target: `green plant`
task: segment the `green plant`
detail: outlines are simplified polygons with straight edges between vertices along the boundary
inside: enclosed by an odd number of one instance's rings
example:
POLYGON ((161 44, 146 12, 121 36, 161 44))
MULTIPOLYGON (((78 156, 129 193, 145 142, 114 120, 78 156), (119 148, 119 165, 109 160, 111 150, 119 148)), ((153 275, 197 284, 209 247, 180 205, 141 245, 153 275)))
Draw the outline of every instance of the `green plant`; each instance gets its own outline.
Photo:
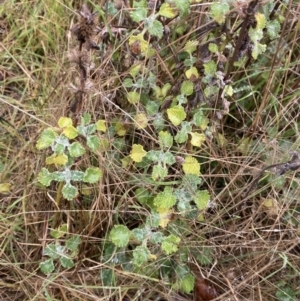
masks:
POLYGON ((43 131, 36 145, 39 150, 45 149, 51 147, 53 154, 46 158, 46 164, 56 166, 59 170, 52 172, 45 168, 43 168, 38 175, 38 181, 45 186, 49 186, 53 180, 62 183, 57 192, 57 202, 61 193, 68 200, 73 200, 78 194, 78 188, 72 183, 77 182, 82 182, 92 184, 97 182, 102 176, 102 170, 98 167, 89 167, 85 169, 85 171, 72 169, 78 166, 76 159, 84 155, 87 148, 94 152, 97 152, 101 145, 101 139, 94 133, 97 131, 106 131, 106 127, 103 121, 99 120, 96 124, 91 123, 91 119, 89 114, 85 114, 81 120, 81 124, 75 128, 72 124, 72 120, 70 118, 62 117, 59 119, 58 124, 59 128, 48 128, 43 131), (85 139, 86 147, 85 147, 78 141, 73 141, 79 136, 85 139))

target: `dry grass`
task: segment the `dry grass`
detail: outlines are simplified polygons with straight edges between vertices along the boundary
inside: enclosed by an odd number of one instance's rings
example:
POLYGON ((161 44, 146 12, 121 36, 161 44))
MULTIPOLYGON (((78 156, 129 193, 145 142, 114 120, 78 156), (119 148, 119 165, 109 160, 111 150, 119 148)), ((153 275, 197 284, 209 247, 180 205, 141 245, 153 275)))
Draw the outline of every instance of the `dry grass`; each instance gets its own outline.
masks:
MULTIPOLYGON (((87 166, 95 159, 104 172, 102 181, 93 187, 92 195, 78 199, 73 203, 62 200, 58 207, 56 200, 58 187, 54 183, 47 190, 37 182, 37 174, 44 165, 46 154, 34 148, 39 134, 46 126, 55 126, 59 117, 69 115, 74 95, 69 86, 80 76, 77 68, 69 59, 78 43, 68 30, 76 23, 75 14, 81 3, 44 0, 17 3, 11 0, 0 5, 0 44, 2 56, 0 96, 0 113, 11 125, 4 122, 0 124, 1 183, 12 183, 10 194, 0 194, 0 300, 164 300, 191 300, 192 295, 178 295, 170 289, 168 281, 145 275, 140 271, 127 272, 119 265, 111 266, 109 260, 103 261, 108 232, 115 223, 123 223, 136 228, 150 212, 136 201, 133 191, 139 187, 149 185, 144 174, 134 167, 124 168, 120 162, 120 156, 128 153, 132 144, 141 141, 151 149, 157 146, 157 135, 151 126, 144 131, 135 131, 132 112, 126 112, 126 89, 122 84, 133 61, 125 35, 115 36, 111 42, 103 43, 102 53, 89 52, 90 60, 96 64, 91 69, 93 88, 85 97, 82 110, 91 113, 94 119, 104 118, 109 122, 120 122, 132 131, 121 152, 116 149, 117 138, 108 136, 109 148, 97 156, 89 153, 81 163, 87 166), (55 273, 47 276, 40 272, 39 266, 45 246, 53 240, 49 231, 67 222, 69 233, 79 234, 82 240, 74 270, 55 269, 55 273), (100 278, 103 269, 113 269, 116 276, 115 285, 105 286, 100 278)), ((300 299, 300 264, 299 175, 296 171, 277 177, 270 175, 262 180, 249 196, 242 196, 251 180, 263 166, 289 161, 289 151, 299 149, 299 21, 299 7, 290 0, 279 37, 267 45, 271 50, 263 54, 264 61, 254 62, 246 71, 242 67, 233 73, 232 80, 240 91, 232 100, 229 115, 212 124, 226 138, 226 144, 214 139, 208 140, 200 150, 191 150, 190 145, 177 146, 182 157, 191 153, 202 162, 203 187, 209 190, 215 206, 207 210, 204 223, 190 223, 180 247, 189 247, 191 268, 197 275, 201 273, 213 283, 221 295, 217 300, 277 300, 275 294, 289 287, 300 299), (212 250, 213 263, 206 265, 199 263, 206 250, 212 250)), ((190 38, 195 25, 204 24, 204 6, 201 11, 195 9, 189 20, 191 31, 165 45, 168 55, 162 59, 157 51, 157 59, 150 63, 143 61, 143 66, 155 71, 160 70, 159 83, 172 82, 175 91, 182 77, 171 69, 167 57, 171 60, 190 38)), ((107 20, 108 24, 126 23, 124 6, 115 17, 107 20)), ((181 179, 181 168, 175 168, 172 180, 181 179)), ((149 268, 158 270, 160 262, 149 264, 149 268)))

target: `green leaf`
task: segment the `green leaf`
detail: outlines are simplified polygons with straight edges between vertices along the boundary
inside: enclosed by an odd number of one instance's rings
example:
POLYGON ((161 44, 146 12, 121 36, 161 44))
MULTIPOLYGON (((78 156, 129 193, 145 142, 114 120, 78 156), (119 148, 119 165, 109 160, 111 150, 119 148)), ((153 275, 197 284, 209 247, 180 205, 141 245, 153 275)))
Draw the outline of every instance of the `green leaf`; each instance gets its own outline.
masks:
POLYGON ((228 4, 225 2, 219 3, 221 2, 213 2, 211 6, 211 15, 214 20, 220 25, 224 23, 225 19, 227 13, 229 13, 230 8, 228 4))
POLYGON ((157 195, 154 199, 154 205, 158 208, 163 208, 168 209, 175 205, 176 201, 176 199, 175 195, 174 195, 171 187, 165 187, 164 191, 157 194, 157 195))
POLYGON ((61 264, 63 267, 68 269, 69 268, 75 267, 73 266, 75 265, 72 259, 65 256, 63 258, 62 256, 59 260, 61 264))
POLYGON ((277 38, 280 30, 281 28, 280 24, 277 20, 273 20, 269 22, 268 22, 266 26, 267 30, 267 33, 270 38, 273 39, 277 38))
POLYGON ((218 53, 219 49, 218 51, 218 47, 217 44, 213 43, 209 43, 209 44, 208 48, 210 52, 214 53, 218 53))
POLYGON ((36 146, 38 150, 44 149, 52 145, 56 139, 58 135, 57 134, 53 129, 49 128, 47 129, 46 129, 41 133, 40 137, 37 142, 36 146))
POLYGON ((68 226, 67 224, 63 224, 56 229, 51 230, 50 233, 51 236, 56 239, 63 237, 68 231, 68 226))
POLYGON ((146 110, 148 115, 151 116, 155 115, 159 111, 160 105, 158 102, 148 100, 146 106, 146 110))
POLYGON ((75 170, 71 170, 70 173, 70 180, 73 181, 82 181, 84 177, 84 172, 75 170))
POLYGON ((87 144, 90 149, 94 151, 95 151, 99 150, 100 146, 101 145, 100 140, 97 136, 93 135, 92 136, 88 136, 87 139, 87 144))
POLYGON ((78 194, 78 189, 74 186, 69 183, 67 183, 63 186, 62 191, 63 197, 68 200, 69 200, 69 201, 74 199, 78 194))
POLYGON ((160 131, 159 134, 159 138, 158 136, 160 147, 163 148, 168 148, 172 147, 173 143, 173 138, 171 134, 169 132, 165 131, 160 131))
POLYGON ((182 164, 184 173, 187 174, 194 174, 198 176, 200 176, 200 165, 196 158, 190 157, 192 156, 187 156, 185 159, 185 163, 182 164))
POLYGON ((178 143, 183 143, 187 141, 188 137, 188 133, 190 133, 192 128, 190 123, 188 122, 182 122, 181 125, 182 128, 181 129, 176 135, 175 137, 175 141, 178 143))
POLYGON ((52 180, 53 180, 53 174, 48 171, 49 170, 45 168, 41 168, 43 169, 39 172, 37 179, 41 184, 45 186, 49 186, 50 185, 52 180))
POLYGON ((152 35, 158 37, 160 39, 162 38, 164 30, 162 23, 157 20, 154 20, 150 23, 152 24, 148 26, 148 32, 152 35))
POLYGON ((175 3, 180 12, 180 17, 184 17, 185 16, 189 13, 190 5, 190 0, 175 0, 175 3))
POLYGON ((113 270, 112 269, 102 268, 100 274, 100 279, 102 280, 102 284, 105 286, 115 286, 116 280, 115 274, 113 270))
POLYGON ((168 117, 174 126, 178 126, 186 118, 186 114, 183 107, 181 105, 177 105, 167 110, 167 113, 168 117))
POLYGON ((85 149, 79 142, 75 142, 73 143, 68 147, 69 153, 71 157, 76 158, 82 156, 84 153, 85 155, 85 149))
POLYGON ((191 274, 187 274, 177 282, 175 286, 178 287, 179 290, 185 293, 192 293, 190 292, 194 289, 195 281, 195 277, 191 274))
POLYGON ((261 44, 257 42, 258 43, 254 43, 254 46, 252 50, 252 57, 256 60, 258 56, 259 55, 265 52, 266 50, 266 46, 265 44, 261 44))
POLYGON ((66 241, 66 245, 67 249, 68 249, 73 252, 76 251, 78 251, 78 248, 81 242, 81 239, 79 235, 74 235, 66 241))
POLYGON ((150 255, 151 254, 149 250, 146 246, 137 246, 133 252, 133 258, 132 263, 137 266, 140 266, 146 262, 147 262, 150 255))
POLYGON ((48 245, 47 244, 43 252, 43 256, 48 256, 53 259, 57 259, 62 255, 64 255, 65 249, 65 247, 64 247, 59 244, 56 244, 52 243, 48 245))
POLYGON ((176 14, 174 10, 170 5, 171 4, 165 3, 163 3, 160 7, 158 14, 167 18, 173 18, 177 15, 176 14))
POLYGON ((198 111, 194 114, 193 119, 193 123, 197 126, 201 128, 202 130, 206 130, 207 126, 209 122, 209 119, 205 116, 204 115, 202 110, 196 110, 198 111))
POLYGON ((159 164, 153 167, 152 174, 152 178, 154 181, 158 180, 162 180, 167 176, 168 172, 167 168, 165 168, 159 164))
POLYGON ((109 237, 115 246, 119 247, 123 247, 127 246, 131 233, 129 229, 126 226, 122 225, 114 225, 114 226, 110 232, 109 237))
POLYGON ((169 255, 176 252, 178 249, 178 244, 180 243, 181 239, 178 237, 172 234, 171 234, 163 240, 161 247, 164 252, 168 255, 169 255))
POLYGON ((199 41, 195 40, 189 40, 185 45, 183 49, 183 50, 187 52, 191 55, 194 51, 196 51, 198 44, 199 46, 199 41))
POLYGON ((125 78, 123 81, 123 86, 126 88, 132 88, 133 86, 133 82, 131 78, 125 78))
POLYGON ((176 161, 174 155, 170 152, 168 151, 164 153, 161 159, 162 163, 165 164, 169 165, 173 165, 176 161))
POLYGON ((140 97, 139 93, 136 92, 136 91, 132 91, 128 93, 127 98, 128 102, 132 104, 135 104, 139 102, 140 97))
POLYGON ((54 266, 53 259, 51 258, 45 261, 41 262, 40 261, 39 267, 42 272, 47 275, 52 273, 53 272, 55 267, 54 266))
POLYGON ((279 301, 293 301, 297 300, 297 297, 295 292, 288 286, 286 287, 280 288, 280 289, 276 291, 276 297, 277 297, 279 301))
POLYGON ((197 191, 194 197, 193 198, 196 205, 199 210, 203 210, 207 208, 210 199, 210 195, 208 191, 206 190, 200 190, 202 191, 197 191))
POLYGON ((139 188, 135 190, 135 196, 139 202, 143 205, 146 205, 151 199, 151 198, 150 194, 148 190, 144 188, 139 188))
POLYGON ((89 113, 85 112, 82 117, 81 121, 81 125, 88 125, 91 121, 91 115, 89 113))
POLYGON ((149 230, 151 232, 148 227, 145 227, 141 228, 136 228, 131 231, 132 235, 139 241, 142 242, 146 239, 148 234, 149 234, 149 230))
POLYGON ((102 177, 102 172, 100 168, 96 167, 91 167, 87 168, 84 174, 83 180, 85 183, 89 183, 92 184, 98 182, 102 177))
POLYGON ((138 144, 134 144, 132 147, 132 149, 130 153, 130 156, 134 162, 141 162, 144 156, 146 156, 147 152, 144 150, 142 145, 138 144))
POLYGON ((212 76, 214 76, 217 70, 217 66, 215 62, 212 60, 208 62, 203 64, 205 72, 205 75, 212 76))
POLYGON ((138 7, 140 8, 137 8, 133 11, 130 13, 130 17, 131 17, 133 21, 138 22, 145 20, 147 16, 147 9, 142 7, 138 7))
POLYGON ((165 98, 167 95, 169 91, 172 87, 170 83, 167 83, 162 87, 161 92, 163 97, 165 98))
POLYGON ((194 90, 194 86, 193 82, 192 82, 188 80, 187 80, 183 82, 181 86, 181 93, 187 96, 191 96, 189 95, 193 94, 194 90))

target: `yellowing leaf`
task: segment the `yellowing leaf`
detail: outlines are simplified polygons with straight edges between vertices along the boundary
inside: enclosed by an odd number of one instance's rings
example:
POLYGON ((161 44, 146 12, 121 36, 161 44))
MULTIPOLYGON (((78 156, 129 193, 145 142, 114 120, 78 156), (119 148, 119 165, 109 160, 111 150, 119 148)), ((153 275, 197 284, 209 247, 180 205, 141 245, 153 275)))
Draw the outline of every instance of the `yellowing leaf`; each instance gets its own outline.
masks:
POLYGON ((144 114, 137 114, 134 119, 136 123, 135 122, 135 126, 139 129, 143 129, 146 128, 148 124, 148 120, 146 115, 144 114))
POLYGON ((202 133, 194 133, 192 132, 190 133, 192 137, 191 142, 192 145, 195 146, 200 147, 205 140, 205 135, 202 133))
POLYGON ((264 29, 266 25, 266 20, 264 14, 260 13, 256 13, 255 16, 257 23, 256 28, 259 29, 264 29))
POLYGON ((133 35, 129 37, 129 45, 133 45, 134 43, 138 41, 139 42, 139 46, 143 55, 145 55, 149 47, 149 43, 145 40, 142 33, 135 36, 136 35, 133 35))
POLYGON ((96 129, 99 131, 106 132, 107 128, 105 122, 105 120, 98 120, 96 123, 96 129))
POLYGON ((177 105, 167 110, 167 113, 168 117, 174 126, 178 126, 186 118, 186 114, 183 107, 181 105, 177 105))
POLYGON ((146 156, 147 152, 143 149, 143 146, 138 144, 134 144, 132 147, 132 149, 130 153, 130 156, 134 162, 141 162, 144 156, 146 156))
POLYGON ((115 125, 117 135, 121 136, 121 137, 125 135, 126 134, 126 130, 123 124, 121 123, 117 123, 116 126, 115 125))
POLYGON ((230 96, 232 96, 234 91, 231 85, 226 85, 224 89, 225 93, 230 96))
POLYGON ((140 98, 139 92, 138 94, 136 91, 132 91, 128 93, 127 98, 128 102, 132 104, 134 104, 138 103, 138 102, 140 98))
POLYGON ((222 147, 226 145, 227 143, 227 141, 225 137, 220 133, 218 133, 216 137, 217 143, 222 147))
POLYGON ((122 159, 121 160, 122 166, 123 168, 127 168, 129 165, 130 164, 132 163, 132 160, 130 156, 127 156, 122 159))
POLYGON ((173 212, 173 210, 171 209, 161 208, 157 208, 157 212, 159 213, 160 220, 159 224, 162 228, 166 228, 166 227, 171 220, 173 212))
POLYGON ((61 117, 58 122, 58 126, 61 128, 65 128, 66 127, 71 126, 73 125, 72 120, 71 118, 65 117, 61 117))
POLYGON ((75 127, 71 125, 72 126, 67 126, 63 129, 63 133, 67 138, 72 139, 76 138, 78 135, 78 133, 75 127))
POLYGON ((167 18, 174 18, 176 14, 174 10, 170 5, 171 4, 165 3, 163 3, 160 7, 158 14, 167 18))
POLYGON ((138 64, 134 65, 131 67, 129 72, 132 77, 135 78, 137 74, 138 74, 141 68, 141 64, 138 64))
POLYGON ((192 79, 192 80, 199 77, 199 75, 198 71, 196 67, 192 67, 186 71, 185 74, 188 79, 192 79))
POLYGON ((51 164, 60 165, 64 165, 68 162, 68 158, 65 154, 57 155, 53 154, 52 156, 46 158, 46 164, 50 165, 51 164))
POLYGON ((183 50, 189 53, 190 54, 196 50, 199 43, 197 40, 191 40, 189 41, 188 41, 185 45, 183 50))
POLYGON ((12 185, 9 183, 0 183, 0 193, 6 193, 10 192, 11 188, 12 185))
POLYGON ((200 165, 198 161, 194 158, 190 156, 189 156, 185 158, 185 163, 182 164, 184 173, 187 174, 194 174, 198 176, 200 176, 200 165))
POLYGON ((198 216, 197 220, 201 222, 203 222, 205 219, 205 217, 203 213, 200 213, 198 216))

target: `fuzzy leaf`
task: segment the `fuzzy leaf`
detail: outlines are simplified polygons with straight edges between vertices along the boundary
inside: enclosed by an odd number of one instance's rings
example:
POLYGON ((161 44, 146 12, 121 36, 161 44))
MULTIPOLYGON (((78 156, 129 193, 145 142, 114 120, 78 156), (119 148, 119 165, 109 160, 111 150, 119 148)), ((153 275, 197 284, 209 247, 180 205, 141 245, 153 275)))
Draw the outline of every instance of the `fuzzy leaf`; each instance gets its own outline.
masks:
POLYGON ((180 243, 181 239, 178 237, 172 234, 167 237, 166 237, 162 243, 161 247, 164 252, 168 255, 169 255, 176 252, 178 249, 178 244, 180 243))
POLYGON ((190 133, 192 128, 190 123, 188 122, 182 122, 181 125, 181 130, 177 133, 175 137, 175 141, 178 143, 183 143, 187 141, 188 137, 188 133, 190 133))
POLYGON ((40 262, 39 267, 42 272, 47 275, 52 273, 53 272, 55 268, 54 266, 53 259, 51 258, 42 262, 40 262))
POLYGON ((59 260, 62 266, 67 269, 74 267, 75 264, 74 263, 72 259, 67 257, 66 254, 64 257, 60 257, 60 259, 59 260))
POLYGON ((177 7, 178 8, 180 13, 180 17, 182 17, 186 16, 189 12, 190 6, 190 0, 175 0, 175 3, 177 7))
POLYGON ((219 51, 218 48, 217 44, 213 43, 209 43, 209 44, 208 48, 210 52, 215 53, 217 53, 219 51))
POLYGON ((144 39, 143 34, 138 34, 137 36, 133 35, 129 37, 129 41, 128 42, 130 46, 134 44, 136 42, 138 42, 142 53, 145 55, 149 47, 149 43, 144 39))
POLYGON ((167 18, 173 18, 177 15, 176 14, 174 10, 175 9, 171 7, 170 4, 167 3, 163 3, 160 7, 158 14, 167 18))
POLYGON ((195 40, 189 40, 185 45, 183 49, 183 50, 187 52, 191 55, 194 51, 196 51, 198 44, 199 46, 199 41, 195 40))
POLYGON ((79 142, 75 142, 73 143, 68 147, 69 153, 71 157, 76 158, 81 156, 85 153, 85 149, 79 142))
POLYGON ((277 20, 273 20, 269 22, 268 22, 266 27, 267 29, 267 33, 270 38, 273 39, 277 38, 281 27, 279 22, 277 20))
POLYGON ((75 251, 77 251, 79 246, 81 242, 81 239, 79 235, 73 235, 71 238, 67 239, 66 244, 67 249, 74 252, 75 251))
POLYGON ((229 11, 230 10, 229 5, 225 2, 219 3, 221 2, 213 2, 211 6, 211 15, 214 20, 220 25, 224 23, 226 15, 229 11))
POLYGON ((167 110, 167 113, 168 117, 174 126, 178 126, 186 118, 186 114, 183 107, 181 105, 177 105, 167 110))
POLYGON ((67 138, 72 139, 76 138, 78 135, 78 133, 75 127, 71 126, 68 126, 63 129, 63 133, 67 138))
POLYGON ((224 88, 224 92, 227 94, 225 95, 232 96, 234 91, 231 85, 226 85, 224 88))
POLYGON ((252 57, 256 60, 258 56, 259 55, 266 51, 266 46, 265 44, 261 44, 257 42, 258 43, 254 43, 254 46, 252 50, 252 57))
POLYGON ((75 199, 78 194, 78 189, 74 186, 69 183, 67 183, 63 186, 62 191, 62 193, 65 199, 70 200, 68 201, 75 199))
POLYGON ((150 253, 151 254, 149 250, 146 246, 139 246, 135 248, 133 252, 133 258, 132 263, 137 266, 141 266, 145 263, 147 262, 150 257, 150 253))
POLYGON ((204 116, 203 112, 200 110, 199 110, 194 114, 193 119, 193 123, 197 126, 201 128, 202 130, 206 130, 207 126, 209 122, 209 120, 208 118, 204 116))
POLYGON ((163 227, 161 228, 166 228, 168 224, 171 220, 173 214, 173 210, 162 208, 157 208, 158 214, 159 212, 160 219, 159 226, 163 227))
POLYGON ((36 146, 38 150, 44 149, 52 145, 57 137, 58 136, 56 132, 53 129, 49 128, 47 129, 46 129, 41 133, 40 137, 37 142, 36 146))
POLYGON ((63 128, 68 127, 73 125, 72 119, 67 117, 61 117, 58 122, 58 126, 61 128, 63 128))
POLYGON ((115 126, 115 128, 117 135, 122 137, 123 136, 126 134, 126 130, 123 123, 118 122, 115 126))
POLYGON ((166 97, 168 92, 171 88, 172 87, 170 83, 167 83, 162 87, 161 92, 162 96, 165 97, 166 97))
POLYGON ((207 208, 210 199, 210 195, 208 191, 206 190, 200 190, 202 191, 197 191, 194 197, 193 198, 196 205, 199 210, 203 210, 207 208))
POLYGON ((167 175, 168 174, 168 170, 159 164, 153 167, 152 174, 152 179, 155 181, 159 179, 160 180, 164 179, 167 175))
POLYGON ((186 70, 185 74, 188 79, 194 79, 199 78, 199 74, 197 68, 195 67, 191 67, 190 69, 186 70))
POLYGON ((158 37, 160 39, 162 38, 164 30, 162 23, 157 20, 153 20, 153 22, 151 19, 151 24, 149 24, 148 28, 148 32, 152 35, 158 37))
POLYGON ((144 114, 138 114, 134 117, 135 123, 136 121, 135 126, 139 129, 145 129, 148 125, 148 120, 146 115, 144 114))
POLYGON ((92 136, 88 136, 87 139, 87 144, 90 149, 94 151, 96 151, 100 148, 101 142, 100 144, 100 140, 97 136, 93 135, 92 136))
POLYGON ((192 293, 190 292, 194 289, 195 281, 195 277, 191 274, 187 274, 177 282, 175 286, 178 287, 179 290, 185 293, 192 293))
POLYGON ((138 103, 140 98, 140 94, 139 93, 135 91, 132 91, 128 93, 127 98, 128 102, 132 104, 134 104, 138 103))
POLYGON ((95 125, 96 125, 96 129, 99 131, 105 132, 107 131, 106 122, 105 120, 98 120, 95 125))
POLYGON ((266 24, 266 19, 264 15, 265 14, 260 13, 256 13, 255 16, 256 22, 257 20, 256 28, 261 30, 265 28, 266 24))
POLYGON ((181 86, 181 93, 187 96, 191 96, 189 95, 193 94, 194 90, 194 85, 191 81, 187 80, 183 82, 181 86))
POLYGON ((39 172, 37 179, 41 184, 45 186, 49 186, 50 185, 52 180, 53 180, 53 174, 48 171, 49 170, 45 168, 41 168, 43 169, 39 172))
POLYGON ((59 155, 54 154, 46 158, 46 164, 49 165, 53 164, 58 165, 65 166, 68 161, 68 156, 64 154, 61 154, 59 155))
POLYGON ((205 72, 205 75, 212 76, 214 76, 217 70, 217 66, 215 62, 212 60, 208 62, 203 64, 205 72))
POLYGON ((143 149, 143 146, 138 144, 134 144, 132 147, 132 149, 130 153, 130 156, 134 162, 141 162, 144 156, 146 156, 147 152, 143 149))
POLYGON ((169 132, 165 131, 160 131, 159 134, 159 143, 161 148, 168 148, 172 147, 173 143, 173 138, 171 134, 169 132))
POLYGON ((102 177, 102 172, 100 168, 96 167, 91 167, 87 168, 84 174, 83 180, 85 183, 89 183, 92 184, 98 182, 102 177))
POLYGON ((114 225, 114 226, 110 232, 109 237, 115 246, 119 247, 123 247, 127 246, 131 233, 129 229, 126 226, 122 225, 114 225))
POLYGON ((154 204, 157 208, 161 208, 168 209, 175 205, 176 201, 176 198, 171 188, 169 187, 165 187, 164 191, 157 194, 157 195, 154 199, 154 204))
POLYGON ((192 132, 190 133, 192 137, 191 142, 192 145, 194 146, 201 147, 202 143, 206 140, 205 137, 206 136, 202 133, 196 133, 192 132))
POLYGON ((142 7, 140 7, 136 9, 130 13, 130 17, 131 17, 133 21, 138 22, 145 20, 147 16, 147 9, 142 7))
POLYGON ((185 163, 182 164, 184 173, 187 174, 193 174, 199 176, 200 176, 200 165, 196 158, 189 156, 188 155, 185 159, 185 163))
POLYGON ((10 192, 11 188, 12 185, 9 183, 1 183, 0 186, 0 193, 6 193, 10 192))

